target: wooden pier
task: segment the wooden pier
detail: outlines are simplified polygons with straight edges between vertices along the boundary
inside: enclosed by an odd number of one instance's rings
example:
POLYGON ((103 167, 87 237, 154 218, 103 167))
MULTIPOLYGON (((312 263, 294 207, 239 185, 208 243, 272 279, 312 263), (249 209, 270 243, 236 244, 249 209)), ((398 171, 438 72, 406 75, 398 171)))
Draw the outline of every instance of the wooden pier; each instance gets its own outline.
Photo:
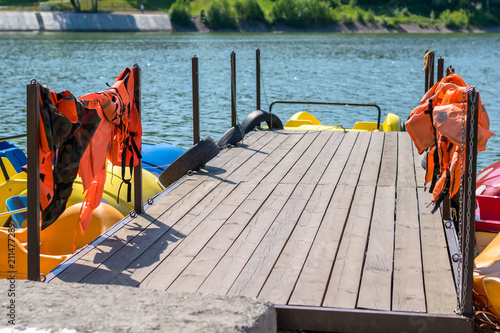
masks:
POLYGON ((410 332, 472 332, 472 319, 456 314, 457 296, 441 213, 431 214, 430 195, 423 187, 424 170, 420 165, 420 158, 406 132, 353 132, 258 131, 249 133, 241 145, 224 150, 202 170, 180 180, 165 191, 139 216, 126 219, 57 268, 48 278, 50 284, 62 281, 101 284, 118 284, 152 289, 250 296, 266 300, 276 304, 279 328, 325 331, 410 332))

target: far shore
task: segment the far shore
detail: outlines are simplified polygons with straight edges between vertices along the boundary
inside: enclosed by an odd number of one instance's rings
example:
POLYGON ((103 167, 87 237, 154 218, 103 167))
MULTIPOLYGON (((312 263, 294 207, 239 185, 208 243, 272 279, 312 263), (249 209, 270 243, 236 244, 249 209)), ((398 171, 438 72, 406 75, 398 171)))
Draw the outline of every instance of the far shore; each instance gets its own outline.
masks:
POLYGON ((500 33, 500 26, 490 27, 484 27, 465 29, 450 29, 441 24, 436 27, 421 27, 416 23, 401 23, 397 29, 385 27, 377 23, 358 22, 354 22, 354 24, 348 25, 341 23, 325 26, 316 25, 306 29, 301 29, 295 28, 281 24, 281 25, 268 26, 262 23, 254 23, 242 21, 239 22, 240 26, 239 29, 211 29, 202 22, 199 16, 194 16, 192 19, 193 25, 188 28, 179 26, 172 22, 173 31, 182 32, 232 32, 255 33, 263 32, 278 33, 310 32, 315 33, 458 33, 500 33))
POLYGON ((167 13, 156 11, 146 11, 142 13, 138 11, 119 11, 92 13, 83 13, 87 18, 81 19, 71 19, 67 18, 54 20, 46 15, 63 15, 72 16, 76 12, 37 11, 7 10, 0 8, 0 15, 19 15, 14 20, 3 19, 7 22, 0 22, 0 31, 81 31, 107 32, 111 31, 124 32, 128 31, 155 32, 198 32, 202 33, 219 32, 266 33, 395 33, 500 33, 500 26, 488 27, 474 27, 467 29, 450 29, 441 24, 434 27, 422 27, 415 23, 402 23, 396 28, 385 27, 379 24, 360 21, 350 24, 338 23, 326 26, 314 25, 306 29, 296 28, 281 24, 271 26, 260 22, 253 22, 239 21, 239 29, 211 29, 197 16, 193 16, 191 26, 183 27, 171 22, 167 13), (24 17, 26 15, 36 15, 36 19, 24 17), (109 16, 114 17, 113 22, 109 21, 109 16), (49 20, 48 24, 43 22, 43 18, 49 20), (88 18, 88 14, 93 15, 93 19, 88 18), (133 16, 132 20, 124 16, 133 16), (55 26, 51 29, 51 23, 55 26), (10 21, 11 26, 7 25, 10 21))

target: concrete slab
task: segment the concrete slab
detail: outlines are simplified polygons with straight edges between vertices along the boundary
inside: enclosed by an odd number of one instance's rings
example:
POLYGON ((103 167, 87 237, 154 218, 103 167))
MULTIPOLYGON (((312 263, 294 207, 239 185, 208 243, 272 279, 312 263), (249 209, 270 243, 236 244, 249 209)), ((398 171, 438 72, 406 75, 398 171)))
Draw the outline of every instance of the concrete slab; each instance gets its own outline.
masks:
POLYGON ((34 31, 39 30, 39 25, 36 16, 35 12, 16 12, 12 11, 10 12, 0 12, 0 31, 34 31))
POLYGON ((168 14, 159 13, 149 14, 111 14, 47 12, 28 12, 0 11, 0 31, 97 31, 110 32, 114 31, 119 32, 168 32, 172 31, 172 25, 170 20, 168 14))
POLYGON ((106 14, 84 13, 69 13, 47 12, 40 13, 46 31, 122 31, 124 32, 129 31, 133 32, 144 31, 172 31, 171 23, 168 14, 106 14))
POLYGON ((0 326, 0 332, 148 332, 152 331, 169 332, 276 332, 276 313, 272 304, 245 297, 237 297, 165 292, 112 285, 96 285, 69 283, 48 284, 21 280, 0 280, 2 311, 0 326))

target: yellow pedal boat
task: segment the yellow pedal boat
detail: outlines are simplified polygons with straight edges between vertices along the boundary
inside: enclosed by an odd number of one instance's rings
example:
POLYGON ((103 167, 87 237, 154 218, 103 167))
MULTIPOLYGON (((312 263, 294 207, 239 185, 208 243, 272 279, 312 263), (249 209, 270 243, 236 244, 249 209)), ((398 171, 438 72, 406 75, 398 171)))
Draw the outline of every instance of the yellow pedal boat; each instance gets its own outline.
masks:
MULTIPOLYGON (((121 219, 133 209, 133 203, 126 202, 126 190, 119 191, 121 180, 121 168, 108 164, 106 182, 102 201, 100 205, 93 213, 90 224, 84 235, 79 232, 78 221, 81 206, 84 199, 83 186, 78 176, 73 185, 73 191, 63 214, 51 225, 40 232, 40 273, 47 275, 52 269, 63 261, 74 252, 74 247, 78 249, 84 246, 107 230, 121 219)), ((0 172, 0 278, 10 278, 23 279, 27 278, 27 234, 26 221, 22 217, 18 228, 14 228, 14 224, 9 219, 10 214, 6 204, 7 200, 14 197, 21 198, 26 196, 27 190, 27 174, 23 172, 17 172, 8 158, 1 157, 6 173, 0 172)), ((164 189, 159 182, 157 177, 148 171, 143 170, 143 194, 145 198, 153 197, 164 189)))
POLYGON ((345 131, 401 131, 402 129, 401 120, 399 116, 389 113, 383 123, 377 127, 377 122, 370 122, 360 121, 355 123, 352 129, 348 129, 338 125, 323 125, 318 119, 308 112, 303 111, 295 114, 284 124, 284 129, 289 130, 305 130, 328 131, 344 130, 345 131))

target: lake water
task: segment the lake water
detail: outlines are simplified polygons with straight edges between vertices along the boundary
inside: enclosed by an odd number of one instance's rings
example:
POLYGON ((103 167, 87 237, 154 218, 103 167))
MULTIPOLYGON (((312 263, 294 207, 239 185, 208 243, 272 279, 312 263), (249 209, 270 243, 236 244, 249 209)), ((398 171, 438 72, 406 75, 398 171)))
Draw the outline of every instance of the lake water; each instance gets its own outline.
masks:
MULTIPOLYGON (((237 75, 237 108, 239 121, 256 108, 255 93, 255 50, 260 47, 262 78, 262 109, 266 109, 273 100, 295 100, 364 103, 376 103, 382 108, 382 121, 388 112, 397 113, 403 120, 418 103, 424 92, 423 57, 427 49, 435 50, 436 59, 441 55, 445 60, 445 66, 452 65, 468 84, 476 86, 489 113, 492 131, 500 134, 500 34, 272 34, 230 34, 170 33, 163 34, 119 33, 2 33, 0 39, 0 137, 26 132, 26 86, 33 78, 55 91, 68 90, 78 97, 88 92, 106 90, 123 69, 136 63, 142 68, 142 94, 144 139, 148 141, 166 141, 186 147, 192 145, 192 114, 191 57, 196 54, 199 58, 200 84, 201 136, 211 135, 216 141, 231 125, 230 80, 230 52, 236 51, 237 75)), ((374 121, 377 117, 373 109, 344 108, 330 109, 319 107, 310 110, 324 124, 340 124, 350 128, 356 120, 374 121)), ((496 134, 488 143, 487 151, 479 154, 478 166, 483 167, 500 159, 500 139, 496 134)), ((284 121, 300 109, 278 106, 272 110, 284 121)))

